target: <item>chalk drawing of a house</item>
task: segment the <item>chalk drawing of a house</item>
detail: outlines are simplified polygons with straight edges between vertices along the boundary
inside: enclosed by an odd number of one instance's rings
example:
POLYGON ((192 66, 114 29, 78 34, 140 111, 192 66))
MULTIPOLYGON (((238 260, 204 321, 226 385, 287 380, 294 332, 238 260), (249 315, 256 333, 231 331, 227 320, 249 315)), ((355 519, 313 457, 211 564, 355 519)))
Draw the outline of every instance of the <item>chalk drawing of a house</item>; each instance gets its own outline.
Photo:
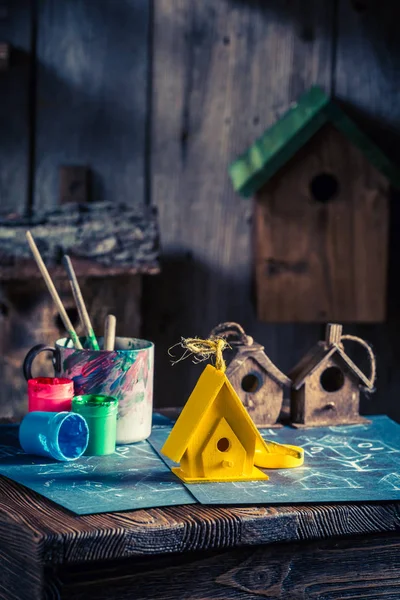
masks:
POLYGON ((345 436, 331 435, 326 435, 317 440, 308 438, 307 436, 302 436, 299 441, 305 449, 311 446, 314 454, 318 449, 318 453, 331 454, 332 452, 348 458, 384 453, 396 453, 400 451, 396 448, 391 446, 379 439, 369 439, 353 437, 351 438, 345 436))
POLYGON ((355 437, 347 438, 347 439, 340 436, 328 436, 323 437, 320 441, 326 445, 331 445, 335 450, 337 446, 345 446, 351 449, 358 454, 366 454, 378 452, 400 452, 397 448, 393 447, 379 439, 368 439, 355 437))

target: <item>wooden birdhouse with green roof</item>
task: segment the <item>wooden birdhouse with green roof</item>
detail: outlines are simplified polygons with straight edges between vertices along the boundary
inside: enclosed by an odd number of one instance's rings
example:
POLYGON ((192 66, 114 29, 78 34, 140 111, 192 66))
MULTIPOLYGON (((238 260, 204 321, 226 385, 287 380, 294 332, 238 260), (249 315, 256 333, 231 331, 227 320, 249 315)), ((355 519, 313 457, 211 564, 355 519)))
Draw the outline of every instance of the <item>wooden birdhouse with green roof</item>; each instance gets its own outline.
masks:
POLYGON ((245 197, 255 196, 255 215, 254 220, 256 289, 258 318, 270 322, 323 322, 327 320, 346 322, 382 322, 385 318, 389 207, 389 186, 400 187, 400 173, 383 154, 340 108, 317 87, 313 87, 299 99, 281 119, 264 133, 251 147, 230 166, 230 174, 235 190, 245 197))

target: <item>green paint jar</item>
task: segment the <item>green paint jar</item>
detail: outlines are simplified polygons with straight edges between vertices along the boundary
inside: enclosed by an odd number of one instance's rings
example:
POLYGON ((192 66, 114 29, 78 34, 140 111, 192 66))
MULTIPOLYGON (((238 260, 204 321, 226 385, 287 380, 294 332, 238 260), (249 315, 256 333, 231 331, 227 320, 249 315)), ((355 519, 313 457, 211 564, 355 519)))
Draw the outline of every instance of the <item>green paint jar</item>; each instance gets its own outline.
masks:
POLYGON ((115 452, 118 405, 118 401, 115 397, 99 394, 88 394, 84 395, 75 396, 72 401, 72 411, 84 417, 87 423, 89 430, 89 442, 84 455, 98 456, 111 454, 115 452))

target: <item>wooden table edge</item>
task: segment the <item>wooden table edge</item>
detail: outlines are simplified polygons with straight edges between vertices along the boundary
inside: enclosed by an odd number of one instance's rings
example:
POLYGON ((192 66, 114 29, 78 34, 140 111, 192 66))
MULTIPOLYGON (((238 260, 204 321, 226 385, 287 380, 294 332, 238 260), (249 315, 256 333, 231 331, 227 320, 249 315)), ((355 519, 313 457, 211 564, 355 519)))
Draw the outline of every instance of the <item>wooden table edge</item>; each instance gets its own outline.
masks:
MULTIPOLYGON (((186 505, 122 512, 77 516, 36 493, 4 477, 0 477, 0 524, 15 530, 15 536, 28 536, 36 548, 42 565, 50 565, 166 554, 205 550, 220 550, 239 547, 318 539, 339 536, 367 535, 400 531, 400 502, 296 506, 242 506, 186 505)), ((0 535, 0 555, 5 549, 0 535)))

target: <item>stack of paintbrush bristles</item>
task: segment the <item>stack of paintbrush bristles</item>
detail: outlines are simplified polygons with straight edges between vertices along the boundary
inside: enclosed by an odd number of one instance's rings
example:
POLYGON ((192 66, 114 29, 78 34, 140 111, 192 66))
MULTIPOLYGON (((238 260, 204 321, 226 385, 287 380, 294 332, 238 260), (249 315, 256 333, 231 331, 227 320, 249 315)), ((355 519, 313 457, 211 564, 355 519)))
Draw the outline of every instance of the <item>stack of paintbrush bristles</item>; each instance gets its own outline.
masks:
MULTIPOLYGON (((27 240, 35 260, 51 295, 67 332, 72 341, 75 348, 79 349, 83 349, 82 344, 68 315, 46 267, 31 233, 29 230, 26 234, 27 240)), ((86 347, 92 350, 100 350, 80 288, 72 263, 68 255, 64 255, 63 261, 71 287, 78 311, 81 323, 86 335, 86 347)), ((106 318, 105 324, 103 350, 114 350, 115 341, 116 319, 114 315, 109 314, 106 318)))

